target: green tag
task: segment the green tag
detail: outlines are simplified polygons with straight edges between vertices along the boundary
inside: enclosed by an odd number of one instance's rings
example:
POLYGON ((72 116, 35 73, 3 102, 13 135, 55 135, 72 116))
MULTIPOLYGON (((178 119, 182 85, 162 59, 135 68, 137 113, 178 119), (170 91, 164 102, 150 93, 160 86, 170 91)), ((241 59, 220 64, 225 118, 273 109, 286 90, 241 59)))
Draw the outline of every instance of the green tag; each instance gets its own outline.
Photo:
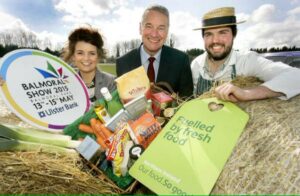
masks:
POLYGON ((163 129, 156 138, 131 168, 129 172, 132 176, 154 192, 158 194, 209 194, 232 151, 236 143, 248 120, 248 114, 232 103, 228 102, 223 102, 214 98, 209 99, 193 100, 185 103, 163 129))

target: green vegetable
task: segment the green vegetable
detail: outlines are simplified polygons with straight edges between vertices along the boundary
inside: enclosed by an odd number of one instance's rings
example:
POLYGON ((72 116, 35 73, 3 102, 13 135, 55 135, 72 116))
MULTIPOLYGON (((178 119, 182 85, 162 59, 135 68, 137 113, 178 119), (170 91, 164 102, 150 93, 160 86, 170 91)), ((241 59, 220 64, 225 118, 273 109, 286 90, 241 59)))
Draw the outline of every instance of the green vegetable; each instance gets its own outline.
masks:
POLYGON ((43 152, 55 153, 68 154, 75 153, 77 152, 73 149, 70 149, 62 147, 45 144, 30 142, 18 140, 3 138, 0 137, 0 151, 38 151, 36 150, 43 152))
POLYGON ((69 136, 44 132, 40 130, 31 129, 12 126, 10 125, 4 126, 0 124, 0 136, 12 139, 40 143, 47 144, 64 147, 69 148, 76 148, 81 142, 79 141, 71 140, 71 137, 69 136))
POLYGON ((10 125, 5 126, 0 124, 0 151, 36 151, 36 150, 44 152, 54 153, 58 153, 67 154, 76 153, 76 151, 70 148, 76 148, 82 142, 71 140, 70 136, 45 132, 41 130, 28 128, 23 128, 10 125))

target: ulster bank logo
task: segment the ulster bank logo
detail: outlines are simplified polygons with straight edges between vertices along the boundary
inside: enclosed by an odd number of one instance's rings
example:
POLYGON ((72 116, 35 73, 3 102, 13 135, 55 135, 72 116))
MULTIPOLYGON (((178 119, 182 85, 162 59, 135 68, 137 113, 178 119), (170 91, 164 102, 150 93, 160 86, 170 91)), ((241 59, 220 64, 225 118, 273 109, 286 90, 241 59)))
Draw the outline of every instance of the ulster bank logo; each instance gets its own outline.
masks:
POLYGON ((47 60, 47 70, 43 70, 38 68, 34 68, 46 79, 46 78, 50 78, 65 79, 69 77, 66 75, 64 75, 63 70, 61 67, 59 69, 55 70, 55 69, 47 60))

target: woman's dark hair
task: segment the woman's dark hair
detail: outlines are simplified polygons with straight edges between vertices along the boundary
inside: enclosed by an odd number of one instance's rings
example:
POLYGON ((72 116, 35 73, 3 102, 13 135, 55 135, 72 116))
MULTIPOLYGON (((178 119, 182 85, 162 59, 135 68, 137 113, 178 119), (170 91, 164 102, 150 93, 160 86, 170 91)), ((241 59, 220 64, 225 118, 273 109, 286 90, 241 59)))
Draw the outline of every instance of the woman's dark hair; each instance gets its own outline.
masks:
POLYGON ((97 29, 85 27, 81 27, 72 31, 69 35, 67 44, 64 48, 61 55, 64 60, 65 61, 69 63, 70 63, 70 60, 73 55, 75 51, 75 47, 77 42, 82 41, 89 43, 93 45, 97 48, 97 52, 99 57, 105 57, 105 51, 103 47, 104 44, 103 39, 97 29))
MULTIPOLYGON (((232 31, 233 37, 236 37, 237 33, 237 26, 235 25, 232 25, 228 26, 224 26, 226 27, 230 27, 232 31)), ((202 37, 204 37, 204 35, 205 29, 202 29, 202 37)))

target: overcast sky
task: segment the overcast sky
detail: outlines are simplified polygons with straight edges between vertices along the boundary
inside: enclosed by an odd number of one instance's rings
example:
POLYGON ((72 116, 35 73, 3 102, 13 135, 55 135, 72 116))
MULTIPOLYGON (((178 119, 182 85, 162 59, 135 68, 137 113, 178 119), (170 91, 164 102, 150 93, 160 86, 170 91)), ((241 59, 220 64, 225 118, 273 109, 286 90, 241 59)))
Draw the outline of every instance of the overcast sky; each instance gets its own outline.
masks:
POLYGON ((238 35, 235 41, 235 48, 240 49, 289 46, 295 46, 300 47, 300 0, 190 0, 162 0, 158 1, 150 0, 0 0, 0 30, 17 26, 35 33, 40 37, 51 37, 51 40, 59 42, 65 42, 70 31, 76 27, 85 23, 89 23, 94 27, 99 28, 103 35, 104 35, 107 49, 110 49, 116 42, 140 38, 139 31, 139 24, 144 8, 151 4, 160 4, 165 6, 169 9, 171 20, 170 33, 174 34, 176 38, 175 47, 184 50, 192 48, 203 48, 203 44, 201 35, 201 31, 193 31, 192 29, 201 26, 201 16, 208 11, 215 8, 225 6, 234 6, 238 19, 247 19, 246 23, 238 25, 238 35))

